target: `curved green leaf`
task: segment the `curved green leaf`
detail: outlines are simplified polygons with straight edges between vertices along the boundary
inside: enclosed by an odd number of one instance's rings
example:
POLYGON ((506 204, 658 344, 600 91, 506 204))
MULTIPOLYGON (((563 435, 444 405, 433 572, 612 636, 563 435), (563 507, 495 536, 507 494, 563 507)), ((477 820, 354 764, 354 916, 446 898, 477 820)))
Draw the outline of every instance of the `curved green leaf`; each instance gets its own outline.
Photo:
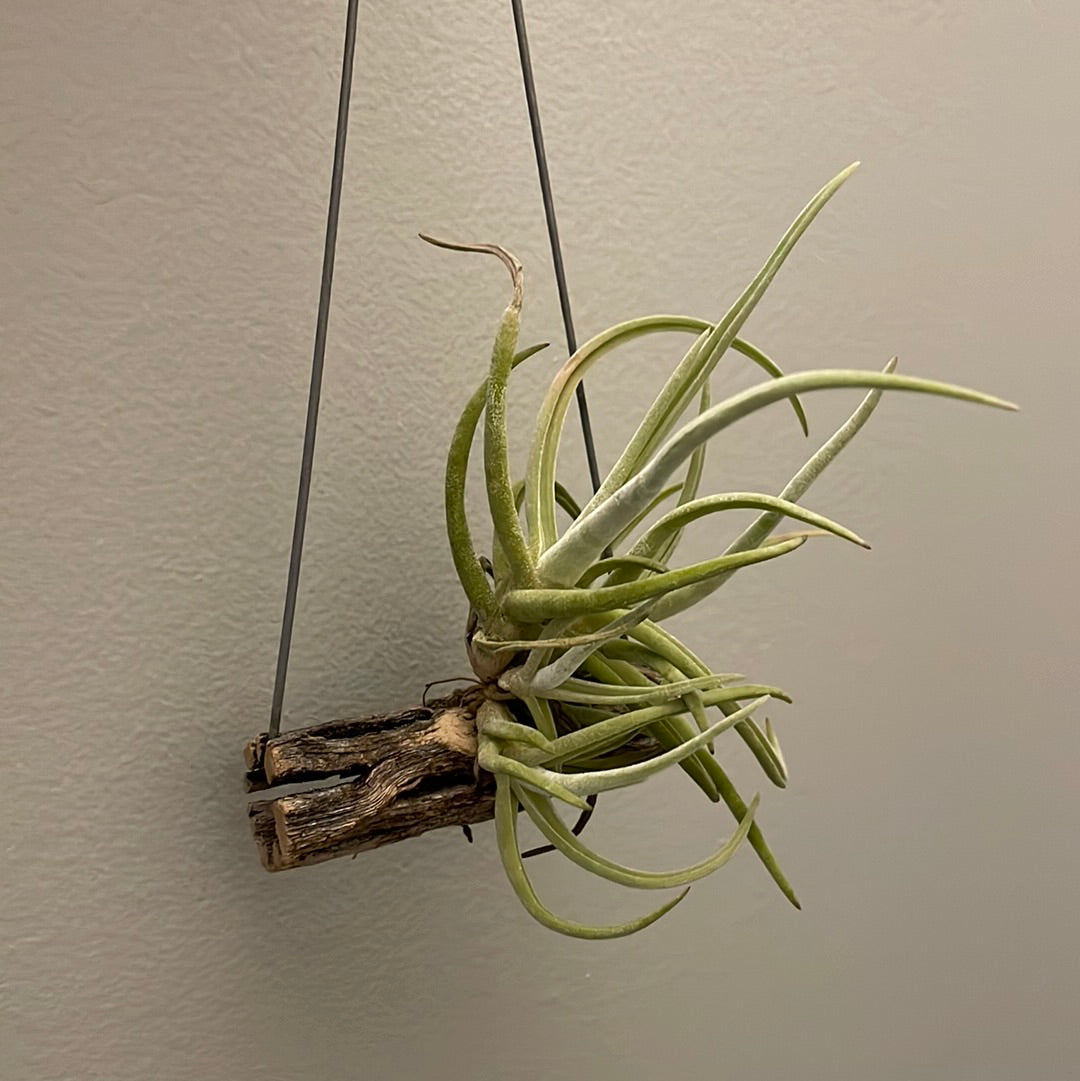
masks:
MULTIPOLYGON (((657 521, 634 545, 624 560, 639 558, 651 561, 658 558, 659 553, 665 553, 667 542, 692 522, 707 515, 731 509, 752 509, 765 510, 799 520, 865 548, 870 548, 868 543, 852 531, 829 519, 789 501, 765 494, 740 492, 705 497, 680 505, 657 521)), ((608 579, 608 585, 634 580, 636 576, 633 565, 627 564, 608 579)))
POLYGON ((684 899, 688 891, 688 886, 673 899, 650 914, 622 924, 606 926, 592 926, 568 920, 555 914, 540 901, 528 877, 521 858, 517 837, 517 820, 516 802, 509 784, 505 778, 497 778, 495 807, 496 837, 501 860, 508 878, 515 893, 528 913, 544 926, 568 936, 585 939, 612 939, 632 934, 654 923, 684 899))
POLYGON ((563 536, 543 555, 538 568, 540 580, 548 585, 573 583, 619 531, 662 489, 670 475, 703 443, 738 420, 790 395, 831 389, 854 388, 879 388, 942 396, 1009 410, 1018 408, 1012 403, 971 389, 931 380, 878 372, 836 369, 827 369, 794 374, 744 390, 713 407, 672 436, 644 468, 591 512, 588 507, 563 536))
MULTIPOLYGON (((470 399, 461 415, 452 437, 447 459, 444 488, 446 526, 452 557, 458 577, 470 603, 485 624, 490 622, 495 608, 494 593, 489 580, 479 562, 472 540, 466 512, 465 491, 469 460, 477 426, 486 401, 488 382, 486 378, 470 399)), ((546 348, 549 343, 541 343, 516 354, 512 361, 512 369, 546 348)))
MULTIPOLYGON (((882 389, 874 389, 867 394, 849 417, 817 451, 802 466, 780 493, 780 497, 793 503, 801 498, 817 478, 850 442, 870 418, 880 402, 883 393, 882 389)), ((727 581, 730 575, 722 575, 706 583, 702 583, 671 593, 657 602, 653 614, 657 623, 690 608, 718 589, 727 581)), ((771 510, 762 514, 725 550, 725 554, 757 547, 766 540, 784 516, 771 510)), ((891 374, 896 368, 897 358, 893 356, 883 369, 885 374, 891 374)))
POLYGON ((645 335, 675 331, 699 333, 709 325, 688 317, 665 315, 654 315, 620 323, 589 340, 570 357, 553 381, 539 411, 537 425, 529 456, 526 496, 526 517, 533 554, 537 557, 557 538, 553 497, 556 461, 566 414, 576 388, 589 368, 604 355, 620 345, 645 335))
POLYGON ((637 581, 592 589, 525 588, 508 592, 503 603, 504 612, 512 619, 528 622, 608 611, 627 607, 717 575, 731 569, 780 557, 800 547, 806 537, 800 537, 744 552, 718 557, 637 581))
POLYGON ((748 832, 759 801, 758 796, 753 800, 747 813, 730 838, 712 855, 694 864, 678 870, 663 872, 635 870, 601 856, 587 846, 564 824, 548 801, 527 790, 515 788, 515 793, 531 819, 548 840, 574 863, 604 879, 633 888, 644 889, 678 888, 702 879, 726 864, 738 849, 748 832))
POLYGON ((602 504, 633 475, 648 447, 663 438, 683 413, 704 380, 734 339, 798 241, 821 210, 858 166, 857 161, 828 182, 801 211, 755 277, 720 321, 713 326, 704 339, 678 366, 654 402, 632 439, 584 511, 586 517, 602 504))
POLYGON ((533 786, 547 792, 546 783, 552 783, 579 796, 585 796, 636 785, 706 748, 718 735, 755 711, 768 700, 769 695, 763 695, 740 709, 731 717, 725 717, 708 728, 659 755, 633 765, 588 772, 553 774, 544 767, 528 767, 528 774, 515 773, 516 779, 529 782, 530 777, 535 779, 533 786))

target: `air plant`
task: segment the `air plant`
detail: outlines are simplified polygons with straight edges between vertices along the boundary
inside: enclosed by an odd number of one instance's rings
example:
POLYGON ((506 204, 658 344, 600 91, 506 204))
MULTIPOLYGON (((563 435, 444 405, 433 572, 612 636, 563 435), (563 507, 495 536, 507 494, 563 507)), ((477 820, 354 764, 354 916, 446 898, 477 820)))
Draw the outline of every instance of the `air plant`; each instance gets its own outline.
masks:
POLYGON ((750 284, 717 323, 685 316, 653 315, 618 324, 584 343, 557 373, 540 408, 523 479, 515 484, 508 454, 506 398, 510 372, 544 346, 517 351, 523 284, 521 265, 499 246, 425 239, 446 248, 497 255, 510 272, 514 292, 497 331, 488 377, 468 401, 450 443, 445 484, 446 520, 454 566, 470 605, 467 651, 485 696, 477 714, 478 765, 495 777, 497 846, 510 883, 529 914, 551 929, 580 938, 614 938, 641 930, 668 912, 686 896, 690 884, 722 867, 745 840, 787 898, 800 905, 754 818, 760 797, 743 800, 715 752, 719 737, 730 730, 746 744, 771 784, 784 788, 788 770, 771 721, 757 719, 768 700, 791 701, 782 689, 713 670, 663 626, 667 619, 703 601, 741 568, 791 554, 813 536, 832 535, 867 548, 857 533, 799 504, 808 488, 870 418, 884 390, 920 392, 1012 410, 1013 404, 971 389, 895 373, 895 357, 880 371, 830 369, 788 374, 738 333, 798 240, 856 167, 857 162, 825 185, 803 209, 750 284), (581 811, 597 793, 637 784, 676 764, 710 801, 725 803, 738 825, 719 850, 697 863, 674 871, 641 871, 616 863, 588 847, 557 811, 559 803, 581 811), (566 415, 576 388, 592 365, 640 337, 664 333, 689 335, 693 340, 594 496, 581 508, 556 479, 556 464, 566 415), (870 391, 845 423, 813 454, 778 495, 743 491, 699 497, 707 443, 734 422, 772 403, 787 399, 806 433, 807 421, 799 395, 834 388, 862 388, 870 391), (588 926, 555 914, 540 901, 527 875, 516 831, 522 810, 553 847, 574 863, 601 878, 637 889, 678 889, 682 892, 645 916, 614 926, 588 926), (675 568, 671 561, 685 528, 728 509, 758 510, 758 517, 717 557, 675 568), (466 514, 465 488, 470 452, 482 417, 484 475, 493 536, 490 558, 478 554, 466 514), (729 349, 758 366, 769 379, 712 405, 709 378, 729 349), (799 532, 772 535, 788 517, 803 525, 799 532), (572 521, 560 533, 556 510, 561 507, 572 521))

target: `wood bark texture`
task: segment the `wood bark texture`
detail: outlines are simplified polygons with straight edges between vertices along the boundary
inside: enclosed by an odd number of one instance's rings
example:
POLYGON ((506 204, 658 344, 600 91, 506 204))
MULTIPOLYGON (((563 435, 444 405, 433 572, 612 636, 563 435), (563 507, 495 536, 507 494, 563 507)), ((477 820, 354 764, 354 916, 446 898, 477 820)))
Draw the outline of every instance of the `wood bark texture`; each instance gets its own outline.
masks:
POLYGON ((303 866, 360 852, 446 826, 467 826, 493 818, 494 807, 492 779, 477 769, 475 713, 482 698, 468 690, 425 706, 392 713, 331 722, 285 733, 271 740, 263 733, 245 747, 245 785, 248 793, 307 784, 307 789, 251 802, 247 811, 262 864, 269 872, 303 866))

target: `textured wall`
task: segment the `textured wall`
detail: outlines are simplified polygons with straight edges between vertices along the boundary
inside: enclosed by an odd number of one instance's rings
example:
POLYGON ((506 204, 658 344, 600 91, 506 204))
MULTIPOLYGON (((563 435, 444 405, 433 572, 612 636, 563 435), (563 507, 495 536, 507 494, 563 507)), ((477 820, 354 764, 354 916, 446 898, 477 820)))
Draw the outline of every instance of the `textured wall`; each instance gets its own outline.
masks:
MULTIPOLYGON (((1018 417, 908 397, 890 399, 811 503, 870 536, 872 554, 828 542, 742 576, 682 629, 712 662, 784 684, 797 698, 778 718, 794 780, 786 793, 768 791, 761 818, 806 904, 790 910, 747 852, 698 888, 672 918, 623 943, 582 944, 547 934, 521 912, 501 876, 488 826, 471 848, 450 832, 305 872, 269 877, 259 869, 241 806, 239 748, 267 716, 288 547, 316 296, 344 4, 118 0, 103 5, 6 0, 2 44, 2 595, 1 1072, 2 1081, 226 1081, 360 1077, 524 1080, 691 1077, 1065 1081, 1077 1058, 1076 850, 1077 510, 1056 497, 1076 463, 1078 210, 1077 7, 1065 0, 574 3, 531 0, 531 32, 580 331, 653 310, 721 313, 808 196, 854 156, 867 163, 804 240, 749 329, 785 366, 878 366, 896 350, 906 370, 974 384, 1023 402, 1018 417)), ((507 5, 468 0, 444 5, 364 4, 338 269, 308 543, 287 703, 288 724, 409 703, 427 680, 462 672, 462 609, 441 535, 438 470, 455 408, 480 376, 507 286, 496 264, 425 248, 417 230, 506 242, 528 266, 527 341, 560 334, 507 5)), ((729 825, 674 777, 643 800, 607 799, 594 834, 623 856, 656 865, 705 853, 729 825)), ((713 487, 778 487, 804 451, 787 411, 777 407, 725 436, 710 467, 713 487)), ((608 461, 668 359, 654 351, 593 381, 601 455, 608 461)), ((546 898, 584 918, 639 911, 642 902, 555 863, 535 869, 546 898)), ((514 417, 521 429, 555 358, 521 376, 514 417)), ((817 435, 853 404, 845 395, 809 401, 817 435)), ((758 782, 736 754, 745 788, 758 782)))

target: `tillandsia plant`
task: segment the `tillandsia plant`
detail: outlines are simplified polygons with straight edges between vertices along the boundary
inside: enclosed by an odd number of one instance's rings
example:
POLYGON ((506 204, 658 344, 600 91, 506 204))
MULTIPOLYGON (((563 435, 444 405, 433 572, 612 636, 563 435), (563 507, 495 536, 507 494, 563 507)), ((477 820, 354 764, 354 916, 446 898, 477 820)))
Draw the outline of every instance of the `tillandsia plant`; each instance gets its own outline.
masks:
POLYGON ((754 818, 759 797, 744 801, 720 762, 715 742, 730 729, 744 741, 772 785, 785 787, 788 771, 772 723, 758 718, 769 699, 791 701, 782 689, 711 669, 663 626, 667 619, 704 601, 740 568, 788 555, 814 536, 831 535, 868 547, 853 531, 799 504, 803 494, 870 418, 884 390, 915 391, 1012 410, 1013 404, 971 389, 895 373, 895 357, 880 371, 829 369, 785 374, 766 354, 738 334, 801 235, 857 166, 857 162, 825 185, 800 213, 751 283, 717 323, 685 316, 653 315, 618 324, 584 343, 556 375, 540 408, 523 479, 514 482, 508 452, 506 390, 512 370, 544 346, 517 351, 523 284, 521 264, 500 246, 425 239, 444 247, 498 256, 509 270, 514 290, 498 329, 487 378, 467 403, 450 443, 445 484, 446 520, 454 565, 471 607, 467 639, 471 665, 485 692, 477 714, 478 765, 495 776, 497 844, 508 878, 527 911, 548 928, 581 938, 614 938, 645 928, 682 901, 691 883, 722 867, 745 840, 787 898, 799 904, 754 818), (616 863, 588 847, 560 816, 557 805, 583 810, 597 793, 637 784, 676 764, 710 801, 725 803, 738 824, 730 837, 712 856, 672 871, 641 871, 616 863), (563 425, 575 390, 591 366, 638 338, 662 333, 687 335, 693 340, 595 494, 582 508, 555 477, 563 425), (799 395, 833 388, 865 388, 869 392, 851 416, 807 461, 778 495, 741 491, 699 497, 707 443, 737 420, 780 400, 789 401, 805 434, 809 430, 799 395), (640 889, 683 889, 661 907, 628 923, 592 927, 560 917, 541 903, 524 868, 516 829, 522 810, 554 848, 579 866, 607 880, 640 889), (671 561, 683 532, 691 524, 731 509, 756 509, 758 517, 717 557, 676 568, 671 561), (465 485, 470 453, 482 417, 484 474, 493 535, 490 557, 478 553, 466 515, 465 485), (729 350, 750 361, 769 379, 713 405, 709 377, 729 350), (785 518, 802 524, 798 532, 773 535, 785 518), (571 523, 559 532, 560 507, 571 523))

